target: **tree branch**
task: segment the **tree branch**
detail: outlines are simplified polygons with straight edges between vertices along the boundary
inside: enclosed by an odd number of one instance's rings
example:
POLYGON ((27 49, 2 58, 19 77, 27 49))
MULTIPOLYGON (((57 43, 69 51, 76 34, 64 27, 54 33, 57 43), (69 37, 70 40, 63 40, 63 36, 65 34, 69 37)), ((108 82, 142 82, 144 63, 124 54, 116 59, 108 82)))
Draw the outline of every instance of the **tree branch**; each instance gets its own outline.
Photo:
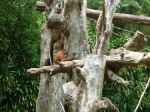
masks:
POLYGON ((143 33, 139 31, 137 31, 131 39, 125 44, 123 44, 125 45, 120 48, 123 49, 124 47, 124 49, 137 52, 137 51, 141 51, 144 46, 144 45, 147 40, 147 39, 143 33))
POLYGON ((59 64, 48 66, 44 66, 40 68, 32 68, 27 70, 27 75, 31 77, 34 76, 36 76, 42 73, 50 73, 51 76, 55 75, 57 73, 65 73, 71 69, 72 68, 74 68, 78 66, 81 67, 84 65, 84 61, 80 60, 72 60, 74 61, 70 61, 60 62, 59 64))
MULTIPOLYGON (((128 14, 115 13, 114 17, 113 18, 113 22, 125 23, 136 24, 146 25, 150 26, 150 17, 143 16, 139 16, 128 14)), ((99 16, 102 12, 98 10, 90 9, 86 9, 86 11, 87 17, 92 19, 97 20, 99 16)), ((45 11, 45 6, 44 2, 37 1, 36 6, 36 11, 41 11, 41 12, 45 11)))
POLYGON ((106 56, 107 64, 112 65, 116 65, 118 64, 124 66, 132 66, 141 65, 141 64, 149 66, 150 64, 150 53, 135 52, 126 50, 123 50, 122 52, 115 55, 106 56))
POLYGON ((108 104, 108 106, 111 111, 112 112, 119 112, 119 109, 110 101, 112 100, 107 99, 109 98, 103 97, 103 99, 104 101, 105 99, 108 104))
MULTIPOLYGON (((111 49, 109 52, 109 55, 114 55, 119 54, 123 51, 125 50, 134 51, 141 51, 144 45, 147 40, 143 33, 142 33, 138 31, 137 31, 131 39, 125 44, 121 47, 117 49, 113 50, 115 49, 111 49)), ((107 65, 109 69, 111 69, 113 72, 118 73, 118 72, 123 65, 119 64, 115 64, 115 66, 110 63, 111 64, 108 63, 107 65)))
POLYGON ((117 75, 109 69, 107 69, 108 74, 108 78, 113 81, 116 82, 121 85, 124 86, 132 85, 134 83, 131 81, 126 81, 122 78, 117 75))
POLYGON ((102 111, 107 108, 108 108, 108 102, 105 100, 94 100, 92 106, 93 107, 92 112, 96 112, 98 109, 98 111, 102 111))
POLYGON ((71 100, 76 100, 79 90, 80 87, 77 87, 72 80, 71 82, 70 82, 63 84, 63 89, 65 96, 66 100, 69 102, 73 101, 71 100))
MULTIPOLYGON (((114 17, 113 18, 113 22, 125 23, 132 24, 137 24, 146 25, 150 26, 150 17, 143 16, 139 16, 128 14, 115 13, 114 17)), ((102 12, 98 10, 91 9, 87 9, 86 11, 87 17, 91 18, 92 19, 97 20, 99 16, 102 12)))
POLYGON ((147 40, 147 39, 144 35, 144 34, 138 31, 137 31, 131 39, 121 47, 117 49, 113 50, 111 50, 109 51, 109 55, 117 54, 118 53, 124 49, 137 52, 137 51, 141 51, 144 46, 144 45, 147 40))
MULTIPOLYGON (((106 63, 110 65, 115 65, 115 66, 119 65, 126 66, 130 66, 143 65, 141 64, 148 66, 150 66, 150 53, 133 52, 133 51, 124 50, 122 53, 114 55, 106 56, 106 63)), ((84 65, 84 61, 82 60, 75 60, 71 61, 68 61, 62 62, 61 61, 59 65, 45 66, 44 66, 40 68, 32 68, 27 70, 27 75, 30 76, 34 76, 38 75, 42 73, 49 73, 49 71, 51 76, 52 76, 56 74, 57 73, 59 73, 63 72, 61 73, 67 72, 67 70, 77 67, 77 66, 82 67, 84 65)))
MULTIPOLYGON (((150 17, 142 16, 138 16, 130 14, 126 14, 116 13, 115 14, 113 18, 113 22, 125 23, 136 24, 146 25, 150 25, 150 17)), ((92 9, 88 9, 87 7, 86 12, 87 17, 92 19, 97 20, 99 16, 102 12, 102 11, 92 9)), ((36 11, 40 11, 41 12, 45 11, 45 6, 44 2, 37 1, 36 6, 36 11)))

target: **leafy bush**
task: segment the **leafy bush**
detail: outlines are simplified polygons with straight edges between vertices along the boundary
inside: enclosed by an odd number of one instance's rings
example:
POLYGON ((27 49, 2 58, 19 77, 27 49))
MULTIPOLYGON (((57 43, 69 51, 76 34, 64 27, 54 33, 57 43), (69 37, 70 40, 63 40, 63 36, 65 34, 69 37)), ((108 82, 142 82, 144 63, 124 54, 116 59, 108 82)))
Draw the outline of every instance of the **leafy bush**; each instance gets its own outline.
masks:
POLYGON ((1 11, 0 16, 0 25, 1 23, 0 32, 0 64, 1 62, 0 67, 1 68, 0 73, 0 107, 0 111, 5 112, 21 112, 19 111, 27 112, 31 112, 35 111, 35 102, 38 94, 38 90, 39 78, 40 77, 32 78, 27 77, 26 72, 27 69, 33 67, 39 67, 40 53, 39 54, 40 44, 40 27, 42 19, 41 14, 37 13, 35 10, 35 0, 29 0, 31 1, 23 0, 16 0, 10 1, 2 0, 0 6, 1 11))

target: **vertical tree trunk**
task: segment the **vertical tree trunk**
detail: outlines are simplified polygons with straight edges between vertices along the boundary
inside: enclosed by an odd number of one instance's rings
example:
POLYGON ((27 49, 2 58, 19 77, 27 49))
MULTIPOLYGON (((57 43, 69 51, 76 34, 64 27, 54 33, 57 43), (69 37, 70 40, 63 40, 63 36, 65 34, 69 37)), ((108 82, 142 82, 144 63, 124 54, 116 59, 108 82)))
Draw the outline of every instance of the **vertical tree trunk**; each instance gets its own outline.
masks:
MULTIPOLYGON (((100 15, 97 23, 97 27, 96 44, 92 54, 88 55, 89 51, 86 33, 86 0, 44 0, 46 13, 46 26, 43 30, 41 37, 41 68, 32 68, 27 71, 28 75, 35 75, 41 73, 41 76, 39 92, 37 103, 37 112, 65 112, 63 111, 72 112, 100 112, 104 109, 108 107, 110 108, 112 112, 119 112, 118 108, 113 104, 111 102, 108 98, 102 97, 104 74, 108 76, 108 78, 119 83, 123 85, 130 85, 129 82, 118 76, 114 73, 114 69, 118 70, 123 66, 137 65, 143 63, 149 65, 149 53, 144 53, 132 52, 141 50, 145 41, 144 38, 145 38, 143 34, 138 32, 137 33, 132 40, 128 41, 124 46, 114 51, 109 52, 108 50, 110 37, 112 32, 112 19, 115 12, 116 7, 121 0, 104 0, 103 11, 102 15, 100 15), (77 60, 62 62, 56 65, 50 65, 52 57, 51 56, 53 46, 59 45, 58 39, 65 43, 65 47, 69 52, 69 56, 74 56, 82 60, 77 60), (64 72, 67 72, 70 81, 66 83, 66 80, 64 80, 64 72), (142 43, 139 45, 138 43, 140 39, 142 43), (64 109, 64 105, 67 105, 67 109, 64 109), (107 60, 107 66, 106 63, 106 58, 107 60), (106 54, 109 53, 109 56, 106 54)), ((56 49, 53 50, 57 51, 56 49)))
POLYGON ((106 60, 104 56, 92 55, 88 55, 85 61, 84 67, 83 68, 79 68, 78 66, 78 70, 80 70, 82 79, 84 83, 83 86, 83 98, 80 100, 82 101, 80 106, 79 107, 79 112, 95 112, 100 109, 106 108, 107 106, 104 101, 101 100, 102 98, 103 83, 104 77, 105 68, 106 60), (101 105, 97 106, 95 105, 99 102, 105 105, 99 106, 101 105))
MULTIPOLYGON (((59 30, 60 31, 64 34, 65 38, 65 47, 68 51, 69 52, 69 56, 74 56, 78 58, 79 59, 86 56, 88 52, 88 44, 86 32, 86 14, 85 10, 86 6, 86 0, 54 0, 56 1, 49 0, 45 0, 46 12, 47 17, 46 19, 46 29, 43 30, 41 37, 41 66, 47 66, 50 55, 50 47, 52 43, 51 40, 53 40, 53 38, 57 38, 60 34, 59 30), (52 30, 56 30, 55 32, 52 30), (47 29, 48 26, 49 29, 47 29)), ((64 99, 63 95, 62 86, 64 82, 63 82, 62 78, 64 74, 61 75, 59 74, 50 78, 49 73, 46 74, 42 73, 41 76, 39 92, 36 109, 37 112, 63 112, 64 99)), ((73 72, 70 72, 69 75, 73 76, 72 78, 78 85, 79 81, 79 77, 76 77, 76 72, 74 69, 73 72)), ((76 101, 74 104, 74 110, 78 110, 78 106, 76 101)))
MULTIPOLYGON (((37 102, 36 111, 39 112, 56 112, 61 111, 63 112, 63 109, 61 105, 63 93, 62 92, 62 87, 59 85, 62 85, 62 76, 60 75, 58 75, 54 77, 50 77, 49 74, 49 73, 43 74, 45 73, 41 74, 40 86, 39 91, 37 102), (59 94, 58 92, 59 90, 59 94)), ((57 33, 57 31, 50 30, 46 28, 46 29, 43 30, 41 37, 41 63, 40 61, 41 66, 45 66, 49 65, 50 50, 50 46, 51 42, 50 43, 51 38, 55 36, 57 37, 58 35, 52 33, 57 33)))

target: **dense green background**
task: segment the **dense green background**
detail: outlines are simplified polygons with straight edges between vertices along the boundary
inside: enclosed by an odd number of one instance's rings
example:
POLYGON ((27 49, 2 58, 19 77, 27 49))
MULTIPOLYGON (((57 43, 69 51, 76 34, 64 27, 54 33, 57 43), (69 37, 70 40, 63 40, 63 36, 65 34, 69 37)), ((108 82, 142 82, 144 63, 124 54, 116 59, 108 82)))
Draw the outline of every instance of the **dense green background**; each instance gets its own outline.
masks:
MULTIPOLYGON (((30 78, 26 76, 26 69, 33 67, 39 67, 40 57, 40 31, 43 21, 44 14, 35 11, 35 6, 36 0, 12 0, 10 1, 2 0, 0 4, 0 112, 35 112, 35 104, 38 93, 39 77, 30 78)), ((128 67, 124 68, 119 72, 119 76, 121 76, 125 79, 134 81, 134 85, 130 87, 122 87, 115 83, 109 82, 105 82, 103 95, 111 99, 113 103, 117 105, 121 112, 133 112, 137 104, 141 94, 144 88, 149 76, 150 68, 143 66, 137 67, 128 67)), ((150 0, 122 0, 118 7, 116 12, 123 13, 128 13, 138 15, 150 16, 150 0)), ((118 34, 118 35, 113 34, 111 39, 110 48, 117 48, 121 46, 130 39, 129 38, 135 33, 128 32, 114 28, 114 32, 118 34)), ((138 30, 142 32, 146 35, 150 35, 150 27, 141 25, 135 25, 127 24, 115 23, 115 26, 131 31, 135 32, 138 30)), ((96 21, 90 20, 88 19, 87 23, 88 25, 88 36, 91 49, 93 48, 95 41, 95 29, 96 21)), ((140 107, 138 112, 149 112, 150 108, 150 88, 148 88, 146 93, 143 99, 140 107)), ((100 11, 102 4, 102 0, 88 0, 88 8, 99 9, 100 11)), ((148 41, 143 50, 143 51, 150 52, 150 37, 147 36, 148 41)))
MULTIPOLYGON (((150 67, 140 66, 136 67, 126 67, 121 69, 118 75, 122 77, 126 80, 130 80, 134 82, 134 85, 129 87, 122 87, 115 83, 109 82, 105 82, 104 87, 103 96, 107 97, 112 100, 113 103, 117 105, 120 111, 121 112, 133 112, 143 91, 146 84, 150 75, 150 67)), ((129 39, 135 34, 130 32, 136 32, 137 30, 142 32, 146 35, 149 35, 149 36, 147 36, 148 41, 144 47, 143 52, 150 52, 150 27, 149 26, 137 25, 128 24, 122 23, 114 23, 114 27, 119 27, 123 29, 129 30, 129 32, 121 30, 119 30, 116 28, 114 28, 114 32, 118 35, 113 34, 111 38, 110 48, 116 49, 117 48, 121 46, 129 40, 129 39)), ((122 0, 117 8, 116 12, 121 13, 125 13, 137 15, 150 16, 150 0, 122 0)), ((138 112, 149 112, 150 110, 150 87, 149 87, 146 92, 143 99, 139 109, 138 112)), ((88 33, 91 49, 93 48, 95 41, 95 31, 96 21, 90 20, 88 20, 88 33)), ((101 10, 102 6, 102 0, 96 0, 94 3, 93 0, 88 0, 88 7, 94 9, 101 10)))
POLYGON ((0 4, 0 98, 0 112, 31 112, 35 110, 35 102, 38 94, 39 78, 40 77, 36 77, 32 78, 27 77, 26 72, 27 69, 33 67, 39 67, 40 57, 40 29, 42 22, 43 18, 42 14, 35 11, 35 6, 36 0, 12 0, 8 1, 6 0, 2 0, 0 4))

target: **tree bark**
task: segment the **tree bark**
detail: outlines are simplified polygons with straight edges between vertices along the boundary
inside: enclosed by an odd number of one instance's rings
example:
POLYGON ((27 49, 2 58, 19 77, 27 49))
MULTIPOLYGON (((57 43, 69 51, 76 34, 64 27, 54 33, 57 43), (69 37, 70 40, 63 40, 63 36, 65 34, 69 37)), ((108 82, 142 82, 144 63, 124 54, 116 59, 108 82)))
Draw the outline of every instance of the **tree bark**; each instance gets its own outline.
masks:
POLYGON ((115 50, 108 51, 110 37, 113 29, 112 24, 113 17, 115 13, 116 7, 119 4, 120 0, 104 0, 103 12, 99 16, 97 24, 96 44, 92 54, 88 55, 90 53, 87 39, 86 28, 86 0, 44 0, 45 5, 43 6, 41 2, 36 2, 39 4, 36 10, 42 10, 41 7, 45 7, 46 15, 45 25, 42 32, 41 39, 41 68, 32 68, 27 70, 27 74, 30 76, 41 74, 40 86, 38 95, 36 111, 39 112, 62 112, 66 111, 71 112, 99 112, 109 107, 112 112, 119 112, 118 108, 113 104, 111 102, 108 98, 102 97, 103 84, 104 76, 107 76, 111 80, 125 86, 133 84, 129 81, 126 81, 120 77, 116 74, 121 67, 126 66, 134 66, 142 64, 150 65, 150 53, 146 53, 136 52, 141 50, 146 40, 145 36, 141 32, 137 32, 125 45, 115 50), (57 64, 51 65, 51 49, 53 49, 52 54, 54 51, 58 52, 57 45, 59 46, 59 42, 63 42, 65 46, 64 47, 69 51, 69 56, 74 56, 79 60, 60 62, 57 64), (67 81, 66 83, 65 76, 67 72, 67 81), (65 104, 67 108, 63 108, 65 104))
MULTIPOLYGON (((42 73, 40 79, 40 83, 39 92, 37 100, 36 108, 36 112, 64 112, 63 103, 64 103, 63 99, 63 95, 62 88, 60 85, 61 85, 65 82, 61 79, 64 79, 62 74, 60 74, 54 77, 50 77, 49 74, 50 73, 42 73)), ((50 61, 52 57, 51 56, 51 48, 53 45, 55 40, 57 40, 60 34, 60 32, 57 28, 56 30, 52 29, 47 29, 47 19, 46 19, 44 27, 42 30, 41 39, 41 60, 40 64, 42 68, 44 66, 48 66, 50 65, 52 61, 50 61)), ((49 13, 55 14, 53 13, 58 13, 59 9, 57 8, 53 9, 53 11, 51 10, 50 5, 52 2, 51 1, 47 1, 45 0, 46 8, 47 12, 46 13, 47 17, 49 13)), ((60 2, 56 0, 53 3, 55 5, 61 4, 60 3, 60 2)))
MULTIPOLYGON (((113 18, 113 22, 126 23, 131 24, 135 24, 146 25, 150 26, 150 17, 142 16, 138 16, 130 14, 127 14, 115 13, 113 18)), ((87 9, 86 12, 88 18, 92 19, 97 20, 99 16, 102 12, 97 10, 91 9, 87 9)))
MULTIPOLYGON (((38 97, 37 101, 36 112, 51 112, 60 110, 60 112, 62 111, 63 112, 60 102, 60 99, 63 103, 62 97, 63 93, 61 92, 62 91, 62 87, 58 85, 62 85, 63 83, 63 81, 61 81, 62 77, 62 75, 61 74, 57 76, 53 77, 51 77, 50 78, 49 73, 42 73, 41 75, 41 79, 40 84, 38 97), (61 91, 58 93, 57 92, 57 91, 61 91)), ((41 63, 40 61, 41 67, 44 66, 48 66, 49 64, 49 56, 50 50, 49 45, 50 47, 50 41, 53 36, 54 36, 51 30, 45 29, 42 34, 41 37, 41 63)))
MULTIPOLYGON (((142 16, 138 16, 130 14, 127 14, 115 13, 113 18, 113 22, 125 23, 136 24, 145 25, 150 26, 150 17, 142 16)), ((102 12, 102 11, 92 9, 88 9, 87 7, 86 12, 86 14, 88 18, 92 19, 97 20, 99 16, 102 12)), ((36 6, 36 11, 40 11, 42 12, 46 10, 45 8, 45 4, 43 2, 37 1, 36 6)))
MULTIPOLYGON (((121 53, 113 55, 107 56, 106 55, 107 65, 113 65, 118 66, 116 65, 121 65, 121 67, 126 66, 132 66, 143 65, 150 66, 150 53, 133 52, 133 51, 124 50, 124 51, 121 52, 121 53)), ((70 69, 77 67, 81 67, 83 66, 85 61, 81 60, 77 60, 75 61, 76 60, 72 61, 60 62, 60 65, 44 66, 40 68, 32 68, 27 70, 27 75, 31 77, 34 76, 38 75, 42 73, 46 73, 50 72, 50 74, 48 75, 53 76, 57 74, 55 73, 65 73, 70 69)), ((109 67, 112 69, 110 66, 109 67)))
MULTIPOLYGON (((45 59, 46 63, 48 63, 47 61, 50 59, 49 54, 49 52, 51 44, 57 45, 57 43, 54 43, 50 41, 53 40, 60 35, 59 30, 63 33, 64 38, 62 39, 61 39, 65 46, 64 46, 67 50, 69 54, 69 56, 73 56, 79 59, 86 56, 87 55, 89 50, 86 31, 86 16, 85 12, 86 4, 86 0, 57 0, 53 1, 45 0, 46 20, 45 24, 46 30, 45 29, 44 27, 43 32, 46 36, 42 37, 43 41, 41 41, 41 44, 43 51, 41 54, 41 60, 45 59), (58 34, 53 32, 54 30, 58 31, 58 34), (48 33, 45 31, 50 31, 48 33)), ((41 71, 41 77, 39 93, 37 103, 37 112, 63 112, 64 110, 64 105, 65 105, 62 88, 64 76, 57 72, 58 74, 52 77, 50 77, 49 73, 42 73, 41 71)), ((72 80, 77 84, 79 83, 79 77, 76 76, 76 72, 75 70, 71 70, 71 72, 68 68, 68 78, 72 80)), ((74 111, 78 110, 78 102, 81 102, 79 101, 77 102, 73 102, 73 107, 69 106, 68 104, 69 108, 74 108, 73 109, 74 111)), ((43 63, 40 65, 44 65, 43 63)))
POLYGON ((80 112, 84 112, 82 111, 89 112, 96 112, 98 110, 108 107, 108 106, 105 101, 101 101, 101 103, 96 106, 95 105, 97 104, 94 104, 99 102, 97 101, 102 99, 103 82, 104 75, 105 69, 105 65, 106 61, 105 57, 101 56, 88 55, 85 61, 83 68, 79 68, 78 66, 77 70, 78 70, 82 73, 80 74, 84 82, 83 87, 83 96, 81 104, 79 108, 80 112))

